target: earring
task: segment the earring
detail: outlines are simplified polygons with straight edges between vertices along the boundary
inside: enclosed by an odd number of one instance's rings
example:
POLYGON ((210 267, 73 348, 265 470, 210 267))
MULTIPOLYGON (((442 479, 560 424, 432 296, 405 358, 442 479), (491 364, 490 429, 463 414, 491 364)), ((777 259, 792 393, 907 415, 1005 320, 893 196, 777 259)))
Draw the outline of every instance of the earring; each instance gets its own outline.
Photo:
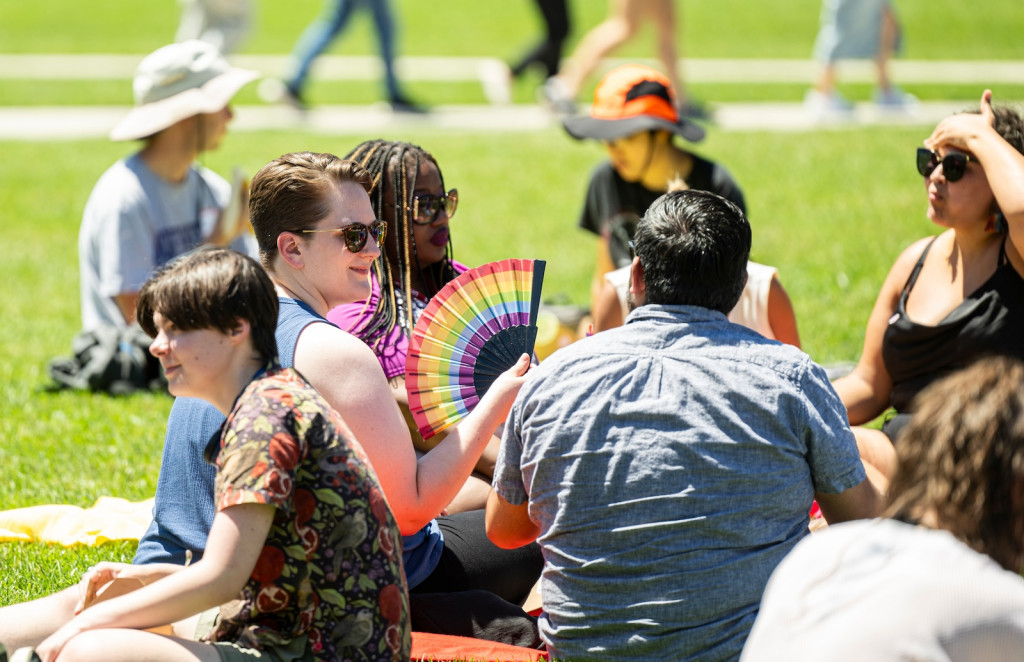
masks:
POLYGON ((995 232, 1000 233, 1004 233, 1008 231, 1008 225, 1004 215, 998 210, 995 215, 995 221, 994 226, 995 232))

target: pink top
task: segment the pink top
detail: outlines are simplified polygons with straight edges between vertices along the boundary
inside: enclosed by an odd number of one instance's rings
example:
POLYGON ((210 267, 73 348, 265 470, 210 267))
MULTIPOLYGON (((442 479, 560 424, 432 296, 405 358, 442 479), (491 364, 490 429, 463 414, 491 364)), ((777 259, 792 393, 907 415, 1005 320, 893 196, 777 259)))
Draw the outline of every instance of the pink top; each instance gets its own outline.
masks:
MULTIPOLYGON (((375 274, 371 273, 371 293, 367 300, 338 306, 328 312, 327 318, 331 323, 365 341, 364 330, 371 320, 377 308, 381 295, 380 286, 375 274)), ((387 379, 404 375, 409 339, 397 323, 388 333, 371 346, 378 359, 387 379)), ((412 291, 413 321, 419 320, 420 314, 426 306, 428 299, 418 292, 412 291)), ((453 259, 452 266, 459 275, 469 268, 453 259)))

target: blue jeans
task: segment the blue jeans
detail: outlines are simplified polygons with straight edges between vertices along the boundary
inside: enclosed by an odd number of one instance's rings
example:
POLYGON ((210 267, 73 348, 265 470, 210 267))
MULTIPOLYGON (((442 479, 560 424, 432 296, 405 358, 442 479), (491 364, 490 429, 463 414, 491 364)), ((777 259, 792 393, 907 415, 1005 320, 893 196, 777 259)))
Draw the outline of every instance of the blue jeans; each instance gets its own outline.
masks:
POLYGON ((306 29, 300 37, 292 54, 297 67, 285 83, 294 94, 300 95, 313 62, 321 53, 325 51, 346 26, 356 5, 368 5, 372 15, 385 73, 385 81, 389 100, 393 101, 401 97, 397 80, 394 70, 394 24, 388 0, 326 0, 324 13, 306 29))

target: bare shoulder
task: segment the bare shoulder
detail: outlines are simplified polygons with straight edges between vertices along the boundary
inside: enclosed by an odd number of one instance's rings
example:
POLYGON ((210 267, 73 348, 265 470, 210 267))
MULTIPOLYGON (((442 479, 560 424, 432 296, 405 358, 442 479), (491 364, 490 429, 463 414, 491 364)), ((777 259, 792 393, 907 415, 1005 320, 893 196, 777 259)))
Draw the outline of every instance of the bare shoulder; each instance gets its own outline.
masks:
POLYGON ((311 324, 303 330, 296 345, 294 366, 317 386, 315 376, 324 373, 336 375, 340 372, 354 375, 363 375, 368 370, 379 372, 384 377, 376 357, 370 348, 357 337, 327 322, 311 324))
MULTIPOLYGON (((893 281, 900 289, 910 275, 919 259, 927 247, 933 240, 940 243, 946 240, 946 232, 937 237, 929 236, 915 241, 905 248, 899 255, 891 268, 888 280, 893 281)), ((935 251, 928 251, 930 256, 935 251)))

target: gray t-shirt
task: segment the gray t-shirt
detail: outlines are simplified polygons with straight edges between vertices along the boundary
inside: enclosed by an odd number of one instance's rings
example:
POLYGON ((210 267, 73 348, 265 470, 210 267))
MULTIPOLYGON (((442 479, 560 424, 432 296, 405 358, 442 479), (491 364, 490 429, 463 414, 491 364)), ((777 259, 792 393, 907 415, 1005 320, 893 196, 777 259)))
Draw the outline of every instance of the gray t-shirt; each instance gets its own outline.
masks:
MULTIPOLYGON (((198 166, 190 168, 183 182, 171 184, 150 170, 139 155, 135 154, 116 163, 103 174, 95 186, 86 205, 79 236, 80 290, 83 328, 87 330, 103 325, 126 326, 114 298, 117 294, 137 292, 157 267, 197 247, 212 230, 230 194, 230 185, 216 173, 198 166)), ((254 255, 254 240, 244 237, 231 247, 254 255)))
POLYGON ((630 313, 624 326, 599 333, 556 352, 536 369, 517 397, 506 426, 494 476, 495 491, 513 505, 529 501, 529 515, 540 527, 539 541, 545 558, 541 589, 545 612, 538 625, 555 659, 678 660, 736 660, 754 620, 763 588, 780 559, 806 534, 814 492, 838 493, 860 484, 866 478, 843 406, 822 369, 796 348, 772 341, 727 320, 724 314, 698 307, 644 305, 630 313))
POLYGON ((881 518, 833 525, 801 542, 773 573, 764 595, 760 613, 743 652, 742 662, 800 662, 826 660, 831 662, 924 660, 954 662, 1005 662, 1024 660, 1024 578, 1005 570, 987 556, 974 551, 948 533, 881 518))

